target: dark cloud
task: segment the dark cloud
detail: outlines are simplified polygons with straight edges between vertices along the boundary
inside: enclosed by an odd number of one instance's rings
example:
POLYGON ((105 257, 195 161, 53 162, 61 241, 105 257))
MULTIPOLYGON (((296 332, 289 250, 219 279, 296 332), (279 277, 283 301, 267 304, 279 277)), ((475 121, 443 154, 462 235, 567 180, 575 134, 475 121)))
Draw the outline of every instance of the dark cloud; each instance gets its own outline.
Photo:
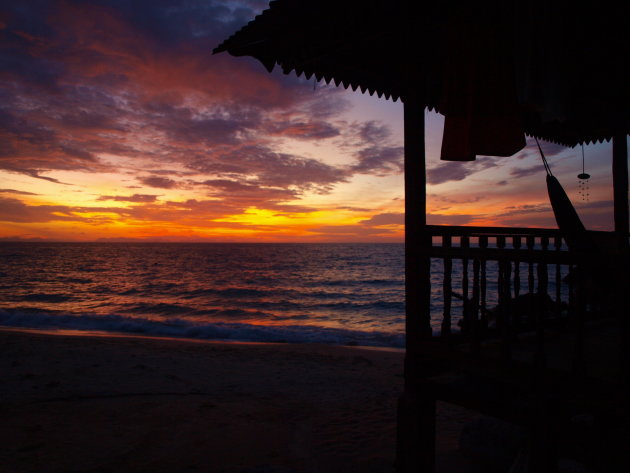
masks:
POLYGON ((0 193, 6 193, 22 195, 36 195, 38 194, 30 192, 11 189, 0 189, 0 193))
POLYGON ((109 200, 125 202, 142 203, 150 203, 155 202, 158 196, 157 195, 141 194, 135 194, 130 196, 111 196, 105 195, 101 196, 96 200, 101 201, 105 201, 109 200))
POLYGON ((342 138, 336 142, 342 148, 347 150, 354 155, 356 162, 347 168, 348 175, 355 174, 373 174, 381 176, 401 173, 403 170, 404 148, 397 143, 392 141, 392 134, 388 125, 371 120, 366 122, 346 124, 341 134, 342 138))
POLYGON ((602 201, 586 201, 588 202, 579 201, 575 203, 575 206, 580 209, 614 209, 614 201, 610 200, 604 200, 602 201))
POLYGON ((465 179, 471 175, 486 169, 495 167, 497 162, 497 158, 485 156, 479 157, 474 161, 468 162, 446 161, 441 161, 437 166, 427 169, 427 183, 435 185, 451 181, 460 181, 465 179))
POLYGON ((297 121, 284 123, 280 122, 273 123, 268 130, 271 134, 302 140, 318 140, 330 138, 340 135, 340 132, 338 128, 326 122, 303 122, 297 121))
POLYGON ((253 180, 259 187, 278 188, 294 188, 300 190, 313 190, 317 192, 327 192, 332 189, 332 185, 339 182, 343 182, 347 179, 345 170, 323 163, 314 159, 287 154, 274 152, 269 147, 261 145, 246 145, 222 153, 218 153, 210 157, 202 156, 193 162, 189 163, 190 167, 201 173, 214 174, 221 178, 227 177, 244 181, 253 180))
POLYGON ((388 141, 391 136, 391 131, 387 125, 374 121, 369 121, 359 125, 358 130, 358 136, 365 142, 378 146, 388 141))
POLYGON ((533 175, 538 175, 543 176, 545 172, 542 162, 538 167, 538 165, 527 168, 514 168, 510 171, 510 175, 516 178, 520 178, 527 177, 533 175))
POLYGON ((301 193, 294 189, 284 188, 265 187, 256 183, 223 179, 206 180, 200 184, 208 187, 208 195, 240 208, 255 207, 281 211, 285 213, 296 212, 311 212, 317 209, 304 206, 284 204, 284 202, 297 199, 301 193))
POLYGON ((508 206, 504 208, 507 210, 496 215, 500 218, 507 217, 512 217, 516 215, 528 214, 537 213, 547 213, 551 212, 551 208, 550 204, 546 203, 541 203, 537 204, 525 204, 514 206, 508 206))
POLYGON ((61 182, 57 179, 48 176, 44 176, 40 174, 38 170, 30 169, 22 169, 11 164, 10 164, 5 167, 7 171, 25 174, 31 177, 36 179, 40 179, 44 180, 58 184, 67 185, 71 185, 73 184, 61 182))
POLYGON ((59 123, 61 127, 70 130, 76 130, 80 131, 93 129, 98 130, 124 131, 123 126, 117 123, 114 116, 96 112, 92 112, 84 110, 80 110, 64 114, 59 117, 59 123))
POLYGON ((203 184, 213 189, 216 194, 234 196, 238 195, 245 196, 263 196, 267 198, 285 200, 296 198, 299 194, 297 191, 285 188, 274 188, 264 187, 257 184, 223 179, 205 180, 203 184))
POLYGON ((211 113, 205 113, 200 117, 199 111, 188 107, 176 107, 162 105, 158 111, 154 107, 146 111, 145 120, 151 123, 154 128, 162 130, 171 138, 188 146, 204 143, 210 146, 239 144, 253 134, 263 121, 262 111, 248 107, 235 107, 231 110, 215 110, 211 113))
POLYGON ((383 146, 371 146, 360 150, 356 155, 359 162, 351 167, 353 172, 368 174, 373 173, 379 175, 383 175, 403 172, 404 148, 399 146, 391 147, 383 146))
POLYGON ((212 222, 215 219, 242 212, 243 208, 236 205, 227 204, 218 200, 196 200, 192 199, 184 202, 166 202, 157 204, 153 202, 141 202, 131 208, 115 207, 74 207, 59 205, 31 205, 15 199, 0 197, 0 221, 19 223, 41 223, 57 221, 73 221, 89 223, 95 225, 103 225, 110 224, 117 219, 121 218, 147 222, 157 222, 187 224, 206 227, 231 226, 222 222, 212 222), (80 215, 89 213, 89 217, 80 215))
POLYGON ((427 213, 427 223, 431 225, 468 225, 475 220, 483 217, 483 215, 452 214, 443 214, 427 213))
POLYGON ((362 225, 372 226, 395 225, 404 225, 404 213, 384 213, 382 214, 377 214, 373 216, 369 219, 358 222, 362 225))
MULTIPOLYGON (((505 224, 513 226, 529 226, 536 227, 557 228, 557 223, 553 214, 551 207, 548 203, 541 203, 537 204, 526 204, 506 207, 506 211, 496 216, 505 224)), ((589 228, 609 231, 613 229, 613 220, 611 216, 613 212, 614 203, 610 200, 601 200, 603 201, 581 202, 576 202, 575 206, 580 218, 585 226, 589 228)))
MULTIPOLYGON (((271 202, 267 202, 263 204, 266 209, 275 210, 274 216, 282 216, 287 217, 296 218, 296 213, 300 213, 305 214, 316 212, 321 210, 320 208, 311 206, 292 204, 277 203, 271 202)), ((257 203, 256 206, 260 206, 257 203)))
POLYGON ((330 86, 323 86, 311 95, 311 99, 304 104, 305 116, 314 121, 320 121, 329 120, 336 117, 350 109, 350 103, 343 97, 343 93, 341 88, 330 86), (322 88, 326 90, 321 91, 322 88))
POLYGON ((0 197, 0 221, 22 223, 44 222, 57 221, 86 221, 82 217, 75 215, 69 207, 56 205, 28 205, 16 199, 6 198, 0 197))
POLYGON ((168 178, 161 177, 157 176, 148 176, 146 177, 141 177, 137 178, 139 182, 147 186, 157 188, 170 189, 174 188, 178 186, 177 182, 168 178))
POLYGON ((310 228, 309 231, 339 240, 348 239, 360 239, 364 238, 369 239, 376 236, 387 238, 400 238, 401 229, 404 224, 404 213, 384 213, 374 215, 368 219, 360 221, 358 225, 329 225, 310 228))
POLYGON ((327 226, 323 226, 311 228, 308 230, 311 232, 327 235, 337 235, 351 238, 364 236, 383 235, 392 235, 397 234, 395 230, 384 228, 378 228, 367 226, 345 225, 329 225, 327 226))
POLYGON ((476 172, 477 170, 471 163, 453 162, 443 162, 443 163, 433 168, 427 169, 427 183, 435 185, 451 181, 459 181, 463 180, 468 176, 476 172))
POLYGON ((346 178, 342 170, 316 160, 282 153, 276 153, 268 150, 258 149, 259 153, 248 155, 245 162, 252 165, 261 184, 274 187, 282 187, 295 186, 301 189, 312 189, 322 193, 330 190, 332 184, 345 181, 346 178))
POLYGON ((368 212, 372 210, 372 209, 360 207, 350 206, 340 206, 335 208, 341 210, 346 210, 360 212, 368 212))
POLYGON ((433 200, 450 204, 454 204, 473 203, 480 201, 484 197, 480 196, 453 197, 449 195, 429 194, 426 196, 433 200))

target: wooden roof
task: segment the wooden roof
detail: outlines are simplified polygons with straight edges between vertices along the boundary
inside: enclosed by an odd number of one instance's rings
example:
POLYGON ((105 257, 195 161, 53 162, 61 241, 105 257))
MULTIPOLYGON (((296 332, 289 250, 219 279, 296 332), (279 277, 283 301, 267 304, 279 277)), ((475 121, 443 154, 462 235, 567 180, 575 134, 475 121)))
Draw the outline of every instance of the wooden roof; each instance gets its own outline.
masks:
POLYGON ((226 51, 235 56, 254 56, 270 71, 277 65, 287 74, 292 73, 396 100, 415 93, 427 107, 450 117, 483 123, 491 116, 500 124, 516 118, 525 133, 569 146, 584 142, 608 140, 615 134, 630 133, 630 82, 625 70, 630 54, 629 18, 623 1, 616 8, 607 2, 594 3, 504 0, 495 2, 375 0, 274 0, 263 13, 215 48, 214 53, 226 51))

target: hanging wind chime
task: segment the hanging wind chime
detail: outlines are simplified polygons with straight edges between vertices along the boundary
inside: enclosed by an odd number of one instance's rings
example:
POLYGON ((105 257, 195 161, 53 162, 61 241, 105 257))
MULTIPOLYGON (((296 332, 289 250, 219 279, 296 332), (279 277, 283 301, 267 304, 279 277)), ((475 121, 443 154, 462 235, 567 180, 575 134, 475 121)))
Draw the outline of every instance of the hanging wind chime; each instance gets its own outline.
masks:
POLYGON ((582 143, 582 173, 578 174, 578 182, 579 194, 583 201, 589 201, 589 185, 588 181, 591 176, 587 173, 585 171, 584 145, 582 143))

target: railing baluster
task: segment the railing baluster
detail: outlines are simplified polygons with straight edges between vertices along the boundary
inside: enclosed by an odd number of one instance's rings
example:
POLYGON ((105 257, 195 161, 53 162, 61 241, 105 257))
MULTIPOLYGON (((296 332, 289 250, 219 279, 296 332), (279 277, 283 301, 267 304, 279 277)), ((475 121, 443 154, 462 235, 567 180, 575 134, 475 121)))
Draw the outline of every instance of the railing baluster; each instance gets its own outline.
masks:
MULTIPOLYGON (((462 330, 469 334, 472 328, 470 311, 471 312, 469 293, 468 266, 469 260, 465 255, 462 261, 462 288, 463 318, 462 330)), ((470 247, 469 242, 469 236, 461 236, 461 247, 464 251, 464 255, 467 254, 466 250, 470 247)))
MULTIPOLYGON (((548 281, 548 274, 547 265, 544 259, 539 261, 537 266, 538 286, 537 294, 538 298, 537 310, 535 310, 536 328, 536 346, 535 363, 541 367, 546 364, 545 341, 545 328, 547 307, 548 281)), ((541 248, 545 253, 548 249, 549 241, 548 237, 543 236, 541 239, 541 248)))
POLYGON ((577 279, 576 298, 577 308, 575 316, 575 336, 576 334, 573 367, 574 372, 581 373, 585 370, 584 349, 584 325, 586 306, 586 277, 582 267, 576 267, 577 279))
POLYGON ((576 265, 570 264, 568 268, 569 273, 568 274, 568 315, 570 319, 574 319, 576 316, 576 302, 575 291, 576 265))
MULTIPOLYGON (((514 274, 514 296, 515 298, 519 297, 520 293, 520 262, 517 258, 515 261, 514 274)), ((515 250, 519 250, 521 247, 521 236, 514 236, 512 244, 515 250)))
MULTIPOLYGON (((528 316, 531 321, 531 316, 536 309, 534 302, 535 287, 534 268, 534 259, 535 237, 532 235, 528 235, 526 238, 526 244, 528 252, 528 288, 529 298, 525 305, 525 309, 528 316)), ((536 319, 533 321, 536 322, 536 319)))
MULTIPOLYGON (((514 299, 518 298, 520 294, 520 262, 518 258, 516 258, 514 264, 514 274, 513 278, 514 284, 514 299)), ((520 312, 516 309, 512 311, 512 328, 515 338, 518 333, 521 323, 520 316, 520 312)), ((520 250, 521 246, 521 236, 514 236, 512 240, 512 245, 515 250, 520 250)))
MULTIPOLYGON (((498 271, 497 290, 498 304, 500 309, 504 308, 505 303, 504 298, 505 294, 504 287, 505 282, 504 281, 505 274, 503 262, 503 258, 501 256, 498 261, 498 271)), ((505 243, 505 237, 499 235, 496 239, 496 245, 498 249, 504 249, 505 243)), ((503 324, 503 318, 501 313, 501 317, 497 317, 497 328, 502 329, 501 325, 503 324)), ((503 312, 499 309, 499 313, 503 312)))
POLYGON ((480 285, 480 262, 478 258, 473 259, 473 285, 472 294, 471 315, 473 338, 473 352, 475 355, 479 354, 480 348, 479 318, 480 285))
MULTIPOLYGON (((508 259, 503 254, 499 260, 499 278, 498 285, 499 307, 497 322, 497 326, 501 334, 502 340, 502 357, 505 362, 509 361, 512 355, 511 334, 509 319, 510 291, 510 271, 511 265, 508 259)), ((497 248, 504 251, 506 241, 505 236, 497 236, 497 248)))
MULTIPOLYGON (((561 315, 562 306, 561 293, 562 280, 561 273, 561 266, 559 262, 555 266, 555 286, 556 284, 555 298, 556 302, 555 307, 555 313, 557 318, 560 319, 561 315)), ((559 235, 554 238, 554 246, 556 252, 560 252, 562 245, 562 239, 559 235)))
MULTIPOLYGON (((451 332, 451 317, 452 295, 452 258, 446 257, 444 261, 443 295, 444 299, 443 316, 441 328, 441 336, 449 336, 451 332)), ((452 248, 451 235, 445 235, 443 238, 443 248, 452 248)))
MULTIPOLYGON (((548 269, 547 264, 544 259, 538 264, 538 292, 545 296, 548 294, 548 269)), ((544 236, 541 239, 541 245, 542 251, 547 252, 549 248, 549 238, 544 236)))
MULTIPOLYGON (((532 296, 534 293, 534 271, 533 267, 534 263, 532 258, 529 258, 528 265, 528 291, 532 296)), ((531 256, 534 250, 535 239, 533 235, 528 235, 526 239, 527 247, 531 256)))

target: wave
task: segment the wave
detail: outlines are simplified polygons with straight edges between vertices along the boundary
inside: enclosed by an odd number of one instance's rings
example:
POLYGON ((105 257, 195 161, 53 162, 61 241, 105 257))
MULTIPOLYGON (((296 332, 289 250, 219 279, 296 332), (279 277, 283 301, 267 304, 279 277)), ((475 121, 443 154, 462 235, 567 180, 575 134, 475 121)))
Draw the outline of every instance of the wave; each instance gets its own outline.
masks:
POLYGON ((404 280, 398 279, 333 279, 331 280, 324 280, 303 284, 306 286, 330 286, 334 287, 338 286, 347 287, 359 287, 367 285, 371 286, 390 287, 404 287, 404 280))
POLYGON ((270 290, 246 288, 228 287, 229 288, 217 289, 197 289, 187 292, 184 297, 192 298, 202 296, 215 295, 227 298, 231 298, 235 299, 242 298, 263 297, 286 293, 287 291, 270 290))
POLYGON ((48 314, 50 313, 0 309, 0 325, 11 327, 43 329, 65 329, 137 334, 215 340, 262 342, 305 343, 317 343, 358 346, 404 347, 404 335, 399 333, 391 333, 379 331, 364 331, 303 325, 275 326, 240 323, 195 323, 187 320, 173 319, 166 321, 158 321, 145 318, 134 318, 117 315, 96 315, 90 314, 74 315, 48 314))
POLYGON ((72 300, 72 297, 68 295, 51 293, 36 293, 34 294, 29 294, 21 296, 16 298, 16 300, 27 302, 36 302, 59 303, 66 302, 72 300))

